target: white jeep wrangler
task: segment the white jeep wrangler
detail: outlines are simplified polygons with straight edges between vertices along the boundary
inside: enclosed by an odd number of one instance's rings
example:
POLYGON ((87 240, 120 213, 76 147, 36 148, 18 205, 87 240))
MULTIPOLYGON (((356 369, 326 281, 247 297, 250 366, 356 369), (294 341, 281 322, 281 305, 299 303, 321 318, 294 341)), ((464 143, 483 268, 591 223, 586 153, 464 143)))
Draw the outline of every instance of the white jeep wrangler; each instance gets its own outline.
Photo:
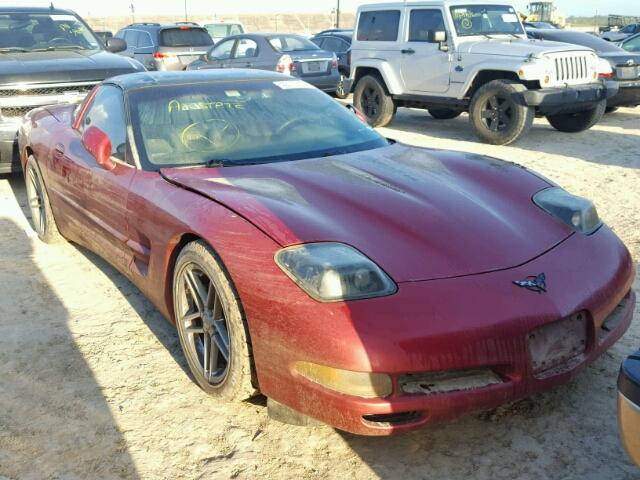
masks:
POLYGON ((399 107, 424 108, 436 119, 452 119, 468 111, 474 132, 485 142, 500 145, 510 144, 528 131, 536 115, 546 117, 553 127, 564 132, 579 132, 590 128, 600 120, 606 108, 606 99, 617 93, 617 84, 601 82, 600 75, 611 73, 611 67, 590 49, 566 44, 528 39, 515 8, 507 2, 432 0, 365 5, 358 9, 351 55, 351 75, 347 86, 354 94, 354 103, 374 127, 389 125, 399 107))

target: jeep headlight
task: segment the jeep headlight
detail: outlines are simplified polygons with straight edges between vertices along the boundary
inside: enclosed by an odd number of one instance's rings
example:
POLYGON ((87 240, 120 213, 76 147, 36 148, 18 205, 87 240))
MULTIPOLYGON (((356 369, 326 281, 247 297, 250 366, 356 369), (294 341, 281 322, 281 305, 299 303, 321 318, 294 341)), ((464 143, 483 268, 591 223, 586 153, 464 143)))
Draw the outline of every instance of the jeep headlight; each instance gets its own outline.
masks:
POLYGON ((275 256, 275 260, 279 267, 301 288, 314 299, 323 302, 332 302, 370 298, 391 295, 397 291, 397 286, 386 273, 371 260, 354 248, 340 243, 312 243, 285 248, 279 251, 275 256))
POLYGON ((585 198, 573 195, 561 188, 553 187, 542 191, 535 195, 533 199, 536 205, 571 228, 586 235, 590 235, 599 229, 602 224, 595 206, 592 201, 585 198))

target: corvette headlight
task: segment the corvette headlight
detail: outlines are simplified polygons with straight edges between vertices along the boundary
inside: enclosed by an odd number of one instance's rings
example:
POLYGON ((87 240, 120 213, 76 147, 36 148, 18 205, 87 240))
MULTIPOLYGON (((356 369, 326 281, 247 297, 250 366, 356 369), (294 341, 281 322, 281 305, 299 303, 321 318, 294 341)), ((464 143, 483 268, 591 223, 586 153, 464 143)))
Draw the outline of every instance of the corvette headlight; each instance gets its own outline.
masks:
POLYGON ((589 200, 585 198, 573 195, 560 188, 551 188, 542 191, 535 195, 533 200, 538 206, 570 227, 575 230, 586 235, 590 235, 600 228, 602 224, 594 204, 589 200))
POLYGON ((397 287, 388 275, 372 261, 357 250, 347 245, 339 243, 314 243, 290 247, 279 251, 276 255, 275 259, 280 268, 309 295, 316 300, 323 302, 333 302, 378 297, 390 295, 397 291, 397 287))

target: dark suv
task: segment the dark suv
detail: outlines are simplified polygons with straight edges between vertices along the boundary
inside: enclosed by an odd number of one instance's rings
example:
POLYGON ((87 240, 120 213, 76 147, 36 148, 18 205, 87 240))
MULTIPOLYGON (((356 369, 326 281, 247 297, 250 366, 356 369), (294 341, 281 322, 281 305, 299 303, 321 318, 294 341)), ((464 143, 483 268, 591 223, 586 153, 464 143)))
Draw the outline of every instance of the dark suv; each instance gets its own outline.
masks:
POLYGON ((194 23, 188 22, 179 22, 174 24, 144 23, 138 23, 132 24, 117 32, 115 37, 125 39, 128 47, 122 54, 140 61, 148 70, 168 71, 183 70, 191 63, 207 53, 214 43, 206 29, 194 23))
POLYGON ((338 67, 340 75, 340 81, 336 92, 336 96, 343 99, 349 97, 349 92, 344 90, 344 81, 350 77, 350 53, 353 36, 353 30, 349 29, 331 29, 319 33, 310 39, 314 43, 323 50, 335 53, 338 59, 338 67))
POLYGON ((0 7, 0 174, 20 170, 20 166, 16 138, 18 128, 25 114, 35 108, 53 104, 81 101, 95 85, 108 77, 145 70, 141 63, 109 53, 125 50, 126 44, 120 39, 110 38, 103 44, 85 22, 72 11, 53 8, 0 7))

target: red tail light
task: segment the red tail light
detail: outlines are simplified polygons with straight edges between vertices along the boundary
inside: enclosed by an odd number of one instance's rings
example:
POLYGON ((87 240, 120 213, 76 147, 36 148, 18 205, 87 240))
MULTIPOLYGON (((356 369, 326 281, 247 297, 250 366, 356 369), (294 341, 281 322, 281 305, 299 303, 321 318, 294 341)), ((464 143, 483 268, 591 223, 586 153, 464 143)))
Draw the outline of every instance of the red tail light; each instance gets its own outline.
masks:
POLYGON ((338 60, 335 54, 334 55, 332 60, 331 67, 333 69, 338 69, 338 60))
POLYGON ((156 52, 151 56, 156 59, 163 59, 173 57, 175 57, 175 54, 172 53, 156 52))
POLYGON ((186 26, 180 26, 179 29, 182 30, 190 30, 190 27, 186 26))
POLYGON ((276 71, 284 74, 289 75, 295 71, 296 71, 296 67, 291 56, 289 55, 283 55, 279 60, 276 66, 276 71))
POLYGON ((599 78, 607 80, 613 79, 614 78, 614 74, 612 73, 600 73, 599 76, 599 78))

